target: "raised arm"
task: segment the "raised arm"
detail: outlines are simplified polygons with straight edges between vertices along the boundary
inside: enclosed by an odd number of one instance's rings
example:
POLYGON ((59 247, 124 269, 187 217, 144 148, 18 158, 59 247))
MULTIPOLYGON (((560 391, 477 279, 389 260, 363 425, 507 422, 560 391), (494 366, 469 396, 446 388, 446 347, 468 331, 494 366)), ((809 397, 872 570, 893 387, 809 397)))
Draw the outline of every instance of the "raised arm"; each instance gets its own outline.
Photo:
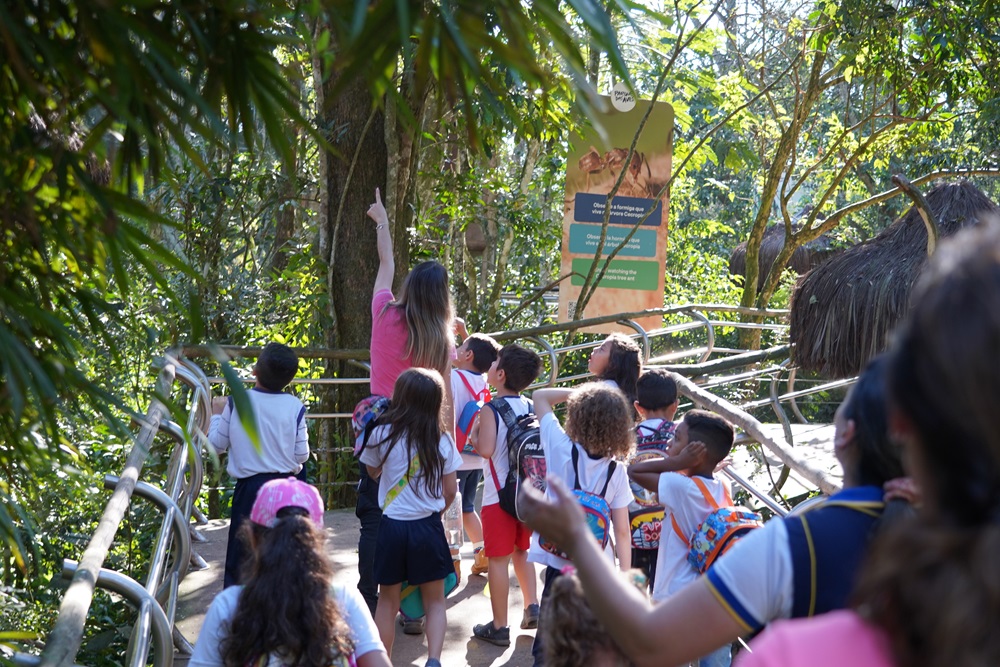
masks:
POLYGON ((557 496, 554 503, 535 490, 523 485, 518 505, 531 528, 559 545, 570 555, 592 610, 628 658, 639 667, 662 667, 686 664, 739 637, 743 630, 713 594, 704 577, 687 586, 674 596, 655 607, 634 587, 615 575, 613 566, 600 549, 586 524, 582 511, 571 492, 557 478, 548 477, 548 489, 557 496))
POLYGON ((563 402, 568 399, 573 390, 568 388, 542 388, 534 391, 531 397, 534 405, 534 409, 536 416, 540 419, 546 414, 551 414, 553 405, 563 402))
POLYGON ((696 441, 688 444, 679 454, 659 459, 634 463, 628 467, 627 471, 630 479, 649 491, 658 491, 659 474, 667 472, 678 472, 689 469, 698 463, 706 451, 705 444, 696 441))
POLYGON ((392 239, 386 210, 383 205, 380 195, 380 191, 377 187, 375 195, 376 200, 368 209, 367 214, 376 224, 377 246, 379 261, 379 267, 374 286, 373 294, 383 290, 391 290, 394 273, 394 265, 392 239))

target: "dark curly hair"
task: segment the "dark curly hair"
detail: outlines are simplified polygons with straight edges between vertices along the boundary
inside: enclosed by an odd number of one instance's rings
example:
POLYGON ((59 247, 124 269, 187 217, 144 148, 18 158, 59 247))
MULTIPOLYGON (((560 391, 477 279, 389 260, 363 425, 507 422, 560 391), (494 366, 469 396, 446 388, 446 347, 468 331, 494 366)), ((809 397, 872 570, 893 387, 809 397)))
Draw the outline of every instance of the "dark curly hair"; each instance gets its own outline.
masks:
POLYGON ((634 422, 632 414, 632 408, 621 391, 606 383, 592 382, 582 385, 571 393, 567 401, 567 412, 565 430, 570 439, 578 443, 591 455, 613 458, 625 458, 634 446, 634 422))
POLYGON ((242 527, 239 537, 249 543, 251 558, 244 567, 243 580, 247 582, 240 594, 236 611, 220 648, 226 667, 243 667, 270 653, 280 652, 289 664, 299 667, 326 667, 341 656, 348 656, 354 651, 350 631, 331 592, 333 569, 327 557, 323 531, 312 522, 303 508, 287 507, 278 512, 278 521, 271 529, 247 521, 242 527))

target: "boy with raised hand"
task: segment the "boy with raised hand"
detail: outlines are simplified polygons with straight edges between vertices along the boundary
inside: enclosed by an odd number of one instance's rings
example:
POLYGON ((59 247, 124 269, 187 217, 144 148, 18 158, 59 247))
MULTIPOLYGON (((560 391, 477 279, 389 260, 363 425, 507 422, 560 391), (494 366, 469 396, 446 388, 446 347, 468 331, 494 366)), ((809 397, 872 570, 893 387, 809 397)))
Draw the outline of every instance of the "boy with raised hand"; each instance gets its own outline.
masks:
POLYGON ((513 559, 514 570, 523 595, 524 613, 520 626, 523 630, 537 628, 539 612, 535 566, 527 560, 531 530, 516 518, 502 509, 499 503, 499 489, 506 479, 509 468, 508 456, 507 427, 495 404, 503 400, 517 417, 532 411, 532 404, 520 394, 541 374, 542 361, 538 354, 517 344, 508 344, 501 349, 487 376, 489 383, 497 390, 493 400, 480 412, 478 434, 474 442, 475 451, 483 457, 484 483, 482 518, 484 533, 484 552, 488 560, 488 580, 493 618, 489 623, 474 626, 473 633, 475 637, 499 646, 509 646, 510 630, 508 626, 509 566, 513 559))
MULTIPOLYGON (((461 494, 463 527, 473 544, 474 552, 474 562, 471 569, 473 575, 487 573, 488 563, 484 549, 483 528, 480 517, 475 510, 475 503, 478 487, 483 478, 483 458, 475 452, 470 443, 463 443, 463 428, 469 426, 461 423, 467 404, 473 404, 489 396, 486 374, 498 357, 500 346, 495 340, 483 334, 472 334, 466 338, 457 350, 451 373, 452 394, 455 405, 457 444, 460 448, 462 464, 457 473, 459 488, 461 494)), ((462 574, 457 570, 460 579, 462 574)))
POLYGON ((248 519, 259 489, 267 481, 295 476, 305 481, 304 466, 310 454, 305 418, 305 407, 299 399, 283 391, 295 376, 298 369, 298 357, 290 347, 273 341, 264 347, 254 367, 255 386, 246 394, 251 405, 260 447, 255 447, 244 429, 231 397, 214 397, 212 401, 213 413, 207 439, 218 454, 228 451, 227 472, 236 482, 233 498, 224 579, 224 588, 238 583, 246 556, 244 547, 238 536, 241 525, 248 519))
MULTIPOLYGON (((644 488, 656 492, 666 514, 659 544, 652 599, 654 603, 666 600, 700 575, 687 560, 689 549, 682 536, 690 536, 718 506, 732 505, 727 483, 714 477, 715 468, 730 454, 735 435, 732 425, 722 417, 703 410, 689 410, 676 428, 673 441, 666 459, 636 463, 629 467, 629 477, 644 488)), ((727 667, 730 663, 730 647, 726 645, 697 662, 700 667, 727 667)))

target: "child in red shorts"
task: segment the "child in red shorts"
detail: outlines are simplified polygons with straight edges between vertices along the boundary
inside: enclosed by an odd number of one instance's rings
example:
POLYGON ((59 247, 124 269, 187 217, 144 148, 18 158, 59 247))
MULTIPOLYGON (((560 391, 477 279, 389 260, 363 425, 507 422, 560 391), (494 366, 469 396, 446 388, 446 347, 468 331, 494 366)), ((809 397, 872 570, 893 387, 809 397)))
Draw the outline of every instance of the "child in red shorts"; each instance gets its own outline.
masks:
POLYGON ((497 413, 496 402, 504 400, 517 416, 531 411, 531 403, 519 394, 536 379, 541 371, 542 361, 537 353, 515 344, 508 344, 502 348, 497 359, 487 373, 488 382, 498 390, 493 399, 480 413, 478 435, 474 446, 478 454, 484 458, 484 482, 482 516, 484 536, 484 552, 488 560, 488 579, 493 617, 489 623, 474 626, 474 636, 499 646, 509 646, 511 633, 508 624, 509 564, 513 560, 514 570, 523 595, 524 613, 520 627, 526 629, 536 628, 538 623, 537 584, 535 566, 526 559, 532 530, 499 507, 498 486, 507 478, 508 469, 507 426, 497 413))

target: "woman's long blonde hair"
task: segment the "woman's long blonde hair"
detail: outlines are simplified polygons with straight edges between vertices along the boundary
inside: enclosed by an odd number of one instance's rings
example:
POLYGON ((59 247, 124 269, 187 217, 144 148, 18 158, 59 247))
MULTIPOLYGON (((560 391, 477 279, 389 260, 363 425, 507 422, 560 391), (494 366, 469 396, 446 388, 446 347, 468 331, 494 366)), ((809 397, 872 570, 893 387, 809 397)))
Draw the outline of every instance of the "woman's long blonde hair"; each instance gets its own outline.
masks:
POLYGON ((413 268, 404 280, 397 299, 387 305, 403 309, 408 332, 406 351, 414 366, 435 369, 444 375, 450 367, 453 341, 454 314, 449 287, 448 273, 445 267, 436 261, 425 261, 413 268))

